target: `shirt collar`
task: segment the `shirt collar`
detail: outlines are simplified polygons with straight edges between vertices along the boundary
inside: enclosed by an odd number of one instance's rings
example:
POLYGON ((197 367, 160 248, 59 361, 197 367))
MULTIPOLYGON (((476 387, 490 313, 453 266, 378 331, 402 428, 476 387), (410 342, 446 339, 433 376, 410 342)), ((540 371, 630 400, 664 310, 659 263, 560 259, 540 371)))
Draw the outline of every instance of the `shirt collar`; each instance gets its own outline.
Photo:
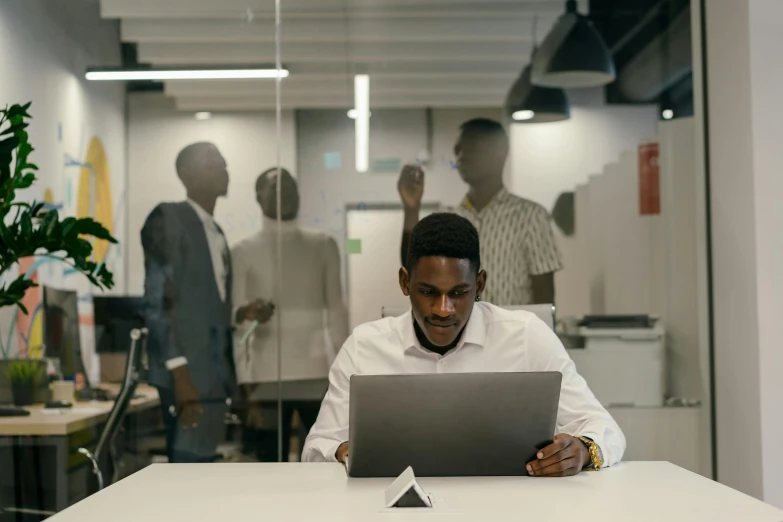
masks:
POLYGON ((269 218, 265 215, 262 215, 263 222, 262 223, 262 231, 275 232, 279 231, 282 233, 290 233, 299 230, 299 223, 297 219, 285 221, 282 220, 278 222, 278 220, 269 218))
POLYGON ((492 198, 488 204, 481 211, 477 211, 470 200, 468 195, 465 195, 461 204, 465 208, 473 212, 483 212, 490 208, 496 204, 500 204, 504 203, 508 200, 509 194, 505 187, 502 187, 492 198))
MULTIPOLYGON (((486 340, 486 325, 483 315, 483 311, 478 303, 474 303, 470 317, 459 342, 452 351, 461 347, 465 344, 470 344, 484 347, 486 340)), ((416 336, 413 323, 414 319, 410 308, 407 313, 397 318, 402 322, 399 325, 404 352, 413 348, 424 349, 416 336)))
POLYGON ((193 209, 202 223, 213 223, 214 221, 213 217, 208 214, 199 204, 192 200, 189 197, 186 201, 193 209))

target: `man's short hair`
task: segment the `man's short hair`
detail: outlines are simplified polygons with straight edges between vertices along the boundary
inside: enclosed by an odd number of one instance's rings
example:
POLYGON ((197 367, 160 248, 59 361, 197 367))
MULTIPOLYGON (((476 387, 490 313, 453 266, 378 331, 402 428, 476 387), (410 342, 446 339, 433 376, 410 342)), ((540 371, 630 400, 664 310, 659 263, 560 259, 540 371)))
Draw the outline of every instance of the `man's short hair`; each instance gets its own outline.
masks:
POLYGON ((481 135, 491 137, 507 145, 509 144, 508 136, 502 124, 494 120, 486 118, 476 118, 464 122, 460 127, 461 132, 481 135))
MULTIPOLYGON (((271 167, 260 174, 256 181, 256 193, 260 192, 261 188, 267 180, 270 175, 278 171, 278 167, 271 167)), ((281 175, 291 177, 293 180, 293 177, 289 171, 284 168, 280 168, 281 175)))
POLYGON ((436 256, 468 260, 477 274, 480 268, 480 250, 478 233, 475 227, 467 219, 452 213, 435 213, 429 215, 418 222, 412 230, 406 260, 406 268, 409 274, 421 257, 436 256))
POLYGON ((195 170, 203 166, 204 153, 208 150, 217 148, 212 142, 197 142, 188 145, 181 150, 177 156, 175 166, 178 175, 181 179, 183 175, 191 173, 195 170))

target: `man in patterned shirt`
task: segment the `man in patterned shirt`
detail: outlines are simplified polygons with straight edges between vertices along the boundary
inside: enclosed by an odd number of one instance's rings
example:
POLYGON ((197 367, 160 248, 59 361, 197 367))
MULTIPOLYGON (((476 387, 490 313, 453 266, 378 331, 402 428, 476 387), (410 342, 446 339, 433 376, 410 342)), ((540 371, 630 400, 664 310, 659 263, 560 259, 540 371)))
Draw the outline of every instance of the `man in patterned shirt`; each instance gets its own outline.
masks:
MULTIPOLYGON (((481 245, 483 267, 491 276, 483 295, 484 300, 500 306, 540 303, 554 303, 554 273, 562 268, 561 256, 554 239, 549 214, 542 206, 509 193, 503 185, 503 171, 509 149, 508 136, 500 123, 487 119, 473 119, 462 124, 454 150, 460 176, 471 187, 460 205, 451 210, 471 221, 478 231, 481 245)), ((405 211, 405 216, 401 254, 404 263, 411 231, 418 221, 424 186, 424 172, 419 166, 406 165, 401 172, 398 188, 405 211)))

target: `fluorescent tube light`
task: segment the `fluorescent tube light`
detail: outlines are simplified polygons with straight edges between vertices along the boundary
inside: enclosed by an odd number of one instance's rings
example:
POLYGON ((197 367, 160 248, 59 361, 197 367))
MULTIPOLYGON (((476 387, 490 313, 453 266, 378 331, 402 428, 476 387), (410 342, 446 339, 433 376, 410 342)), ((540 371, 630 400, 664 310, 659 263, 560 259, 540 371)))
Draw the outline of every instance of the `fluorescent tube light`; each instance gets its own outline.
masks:
MULTIPOLYGON (((356 109, 349 109, 347 112, 347 116, 351 119, 356 119, 357 115, 357 113, 356 109)), ((372 114, 370 110, 369 114, 370 118, 372 114)))
POLYGON ((150 81, 183 80, 232 79, 273 79, 278 77, 285 78, 290 74, 286 69, 276 69, 244 68, 242 69, 190 69, 130 70, 90 70, 86 72, 85 79, 95 81, 150 81))
POLYGON ((354 107, 356 112, 355 123, 355 164, 357 172, 367 172, 369 167, 369 95, 370 83, 368 75, 361 74, 355 76, 354 88, 355 102, 354 107))

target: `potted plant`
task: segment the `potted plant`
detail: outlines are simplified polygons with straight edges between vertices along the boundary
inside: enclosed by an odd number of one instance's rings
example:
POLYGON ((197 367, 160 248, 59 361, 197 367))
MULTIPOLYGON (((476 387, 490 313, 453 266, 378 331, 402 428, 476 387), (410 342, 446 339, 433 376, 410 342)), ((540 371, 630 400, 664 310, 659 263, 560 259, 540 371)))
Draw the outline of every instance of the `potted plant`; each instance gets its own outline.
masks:
POLYGON ((31 405, 33 402, 35 391, 44 375, 44 370, 39 361, 33 360, 20 360, 12 362, 9 366, 8 375, 11 385, 14 406, 24 406, 31 405))
POLYGON ((21 258, 37 255, 58 259, 85 275, 93 284, 101 288, 111 288, 113 284, 112 274, 103 263, 90 260, 93 247, 89 241, 90 237, 117 243, 107 229, 91 218, 78 218, 70 217, 60 220, 57 210, 47 210, 42 202, 17 201, 18 191, 28 188, 36 181, 37 166, 27 160, 34 149, 28 141, 27 122, 31 117, 27 112, 31 103, 0 109, 0 307, 17 306, 26 314, 26 309, 21 302, 27 290, 37 285, 21 273, 9 282, 6 273, 19 262, 21 258))

